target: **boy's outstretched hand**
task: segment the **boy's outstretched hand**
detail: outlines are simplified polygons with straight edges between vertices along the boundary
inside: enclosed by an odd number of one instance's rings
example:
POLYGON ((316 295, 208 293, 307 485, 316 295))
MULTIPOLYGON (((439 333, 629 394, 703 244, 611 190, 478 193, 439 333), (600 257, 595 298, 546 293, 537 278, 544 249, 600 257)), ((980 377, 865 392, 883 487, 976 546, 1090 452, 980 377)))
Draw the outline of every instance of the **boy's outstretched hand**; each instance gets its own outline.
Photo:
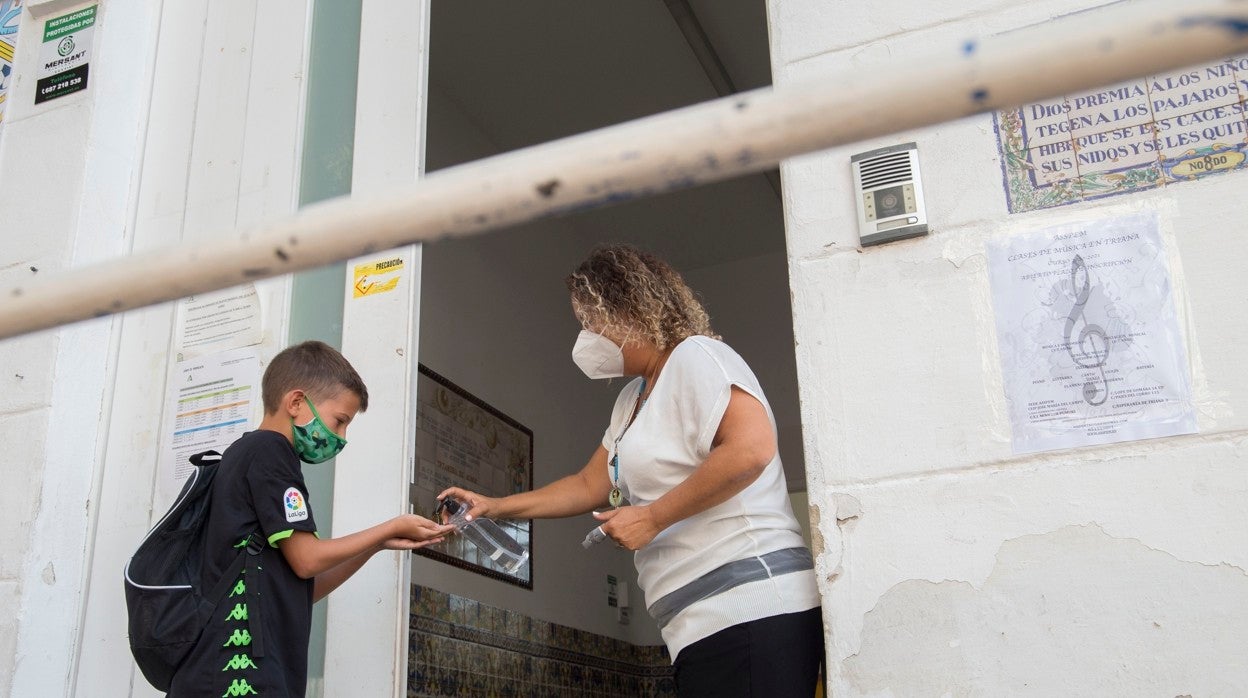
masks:
POLYGON ((453 532, 454 527, 449 525, 441 525, 425 518, 414 514, 407 514, 394 518, 395 535, 384 542, 383 547, 388 550, 414 550, 443 541, 445 536, 453 532))

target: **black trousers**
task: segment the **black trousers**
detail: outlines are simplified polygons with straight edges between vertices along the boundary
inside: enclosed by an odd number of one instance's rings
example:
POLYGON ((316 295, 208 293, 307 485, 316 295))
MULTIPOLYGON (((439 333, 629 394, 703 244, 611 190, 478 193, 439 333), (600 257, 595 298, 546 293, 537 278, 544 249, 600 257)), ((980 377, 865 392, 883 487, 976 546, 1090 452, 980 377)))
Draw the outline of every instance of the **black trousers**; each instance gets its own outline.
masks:
POLYGON ((770 617, 730 627, 681 649, 674 664, 677 691, 680 698, 810 698, 814 696, 824 655, 823 632, 820 607, 806 611, 770 617))

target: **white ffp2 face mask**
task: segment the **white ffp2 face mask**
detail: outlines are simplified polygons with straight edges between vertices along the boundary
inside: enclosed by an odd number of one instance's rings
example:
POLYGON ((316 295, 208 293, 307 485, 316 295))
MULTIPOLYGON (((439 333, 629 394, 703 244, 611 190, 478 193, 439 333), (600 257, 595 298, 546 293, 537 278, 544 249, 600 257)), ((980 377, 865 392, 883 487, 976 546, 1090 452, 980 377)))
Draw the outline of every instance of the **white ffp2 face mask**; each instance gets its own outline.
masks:
POLYGON ((624 361, 621 348, 613 342, 600 334, 582 330, 578 336, 572 351, 572 360, 591 379, 614 378, 624 376, 624 361))

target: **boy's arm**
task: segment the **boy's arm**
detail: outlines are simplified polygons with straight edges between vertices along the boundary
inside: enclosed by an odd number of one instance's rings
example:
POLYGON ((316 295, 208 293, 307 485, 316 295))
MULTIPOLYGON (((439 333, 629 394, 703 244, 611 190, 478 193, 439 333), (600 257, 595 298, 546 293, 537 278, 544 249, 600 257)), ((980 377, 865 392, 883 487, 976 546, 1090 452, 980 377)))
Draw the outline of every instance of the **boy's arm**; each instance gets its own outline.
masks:
POLYGON ((343 567, 347 574, 333 586, 335 587, 357 570, 373 554, 387 546, 388 542, 394 539, 405 539, 412 542, 414 547, 441 540, 453 527, 439 525, 420 516, 407 514, 359 532, 337 538, 323 540, 306 531, 296 531, 278 543, 281 552, 296 574, 303 579, 315 578, 359 557, 359 562, 352 567, 343 567))
POLYGON ((316 575, 314 583, 314 603, 318 602, 340 586, 356 572, 370 559, 373 554, 382 550, 413 550, 442 541, 442 536, 422 541, 418 541, 406 538, 393 538, 388 540, 382 545, 362 553, 320 574, 316 575))
POLYGON ((369 560, 371 556, 383 548, 379 547, 364 552, 320 574, 316 575, 314 583, 313 601, 316 602, 321 600, 347 580, 369 560))

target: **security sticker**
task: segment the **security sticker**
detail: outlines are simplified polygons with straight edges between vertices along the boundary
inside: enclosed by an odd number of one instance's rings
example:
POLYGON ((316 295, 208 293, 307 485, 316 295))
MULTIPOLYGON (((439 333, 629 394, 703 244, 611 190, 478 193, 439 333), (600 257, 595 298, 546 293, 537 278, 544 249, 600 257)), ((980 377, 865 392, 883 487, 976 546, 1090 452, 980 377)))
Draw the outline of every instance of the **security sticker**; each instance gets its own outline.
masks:
POLYGON ((403 257, 395 257, 365 264, 359 264, 354 267, 353 282, 353 297, 358 298, 377 295, 395 290, 403 274, 404 262, 403 257))

